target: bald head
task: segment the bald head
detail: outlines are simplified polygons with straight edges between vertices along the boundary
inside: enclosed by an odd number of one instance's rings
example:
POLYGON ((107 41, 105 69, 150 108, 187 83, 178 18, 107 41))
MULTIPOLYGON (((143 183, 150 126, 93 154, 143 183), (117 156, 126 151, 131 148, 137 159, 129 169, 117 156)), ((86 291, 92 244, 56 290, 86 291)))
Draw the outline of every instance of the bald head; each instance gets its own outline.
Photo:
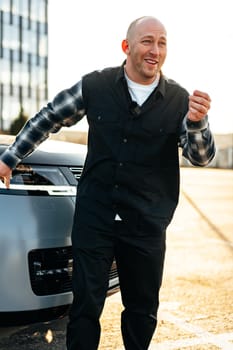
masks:
POLYGON ((130 41, 136 34, 141 32, 142 28, 144 31, 145 26, 149 25, 147 26, 153 25, 157 27, 159 31, 160 30, 163 31, 165 35, 167 34, 166 31, 165 26, 156 18, 152 16, 144 16, 136 19, 129 25, 126 36, 126 39, 130 41))

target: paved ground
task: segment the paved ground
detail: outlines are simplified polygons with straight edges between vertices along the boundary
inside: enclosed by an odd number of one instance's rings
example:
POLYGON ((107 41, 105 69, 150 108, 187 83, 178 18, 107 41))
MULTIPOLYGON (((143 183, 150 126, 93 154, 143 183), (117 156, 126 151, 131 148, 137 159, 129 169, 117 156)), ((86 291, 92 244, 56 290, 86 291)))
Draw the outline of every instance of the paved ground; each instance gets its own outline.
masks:
MULTIPOLYGON (((182 168, 181 194, 180 202, 173 221, 168 230, 167 241, 167 251, 163 284, 161 291, 161 301, 158 327, 149 350, 214 350, 221 349, 228 350, 233 349, 233 194, 233 170, 196 169, 182 168)), ((38 324, 19 329, 0 329, 0 350, 64 350, 66 319, 44 324, 38 324)), ((119 292, 111 297, 107 299, 101 321, 102 325, 102 334, 100 346, 100 350, 123 350, 120 332, 120 313, 122 309, 119 292)))

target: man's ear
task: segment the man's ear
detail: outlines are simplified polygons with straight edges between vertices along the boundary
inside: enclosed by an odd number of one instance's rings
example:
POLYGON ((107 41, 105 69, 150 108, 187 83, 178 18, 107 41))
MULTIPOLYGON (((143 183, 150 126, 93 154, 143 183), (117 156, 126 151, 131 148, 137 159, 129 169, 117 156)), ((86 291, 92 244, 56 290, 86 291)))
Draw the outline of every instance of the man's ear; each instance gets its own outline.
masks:
POLYGON ((129 53, 129 49, 128 40, 126 39, 125 38, 122 42, 122 49, 125 54, 128 54, 129 53))

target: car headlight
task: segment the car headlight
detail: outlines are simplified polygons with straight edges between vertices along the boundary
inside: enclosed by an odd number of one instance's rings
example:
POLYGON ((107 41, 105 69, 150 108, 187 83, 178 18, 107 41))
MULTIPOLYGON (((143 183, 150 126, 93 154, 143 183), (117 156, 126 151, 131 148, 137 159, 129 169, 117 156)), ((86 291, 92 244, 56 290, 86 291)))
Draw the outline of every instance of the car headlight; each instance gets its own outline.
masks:
POLYGON ((1 181, 0 184, 0 190, 2 194, 6 194, 35 195, 66 196, 76 196, 76 186, 70 185, 66 178, 62 172, 58 167, 51 166, 27 165, 20 164, 12 173, 12 177, 10 186, 10 190, 5 189, 5 187, 1 181))

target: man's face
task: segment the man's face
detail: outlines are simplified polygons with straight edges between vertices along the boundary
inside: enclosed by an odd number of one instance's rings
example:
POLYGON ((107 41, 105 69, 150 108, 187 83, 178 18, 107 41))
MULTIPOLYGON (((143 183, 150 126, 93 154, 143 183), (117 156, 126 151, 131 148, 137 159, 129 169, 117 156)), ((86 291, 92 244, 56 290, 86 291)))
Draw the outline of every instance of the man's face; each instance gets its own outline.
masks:
POLYGON ((153 19, 148 19, 137 24, 129 37, 125 42, 126 47, 125 52, 127 56, 126 71, 130 79, 138 83, 145 84, 150 84, 155 80, 157 73, 159 73, 164 62, 166 57, 167 52, 167 48, 166 31, 162 24, 153 19))

